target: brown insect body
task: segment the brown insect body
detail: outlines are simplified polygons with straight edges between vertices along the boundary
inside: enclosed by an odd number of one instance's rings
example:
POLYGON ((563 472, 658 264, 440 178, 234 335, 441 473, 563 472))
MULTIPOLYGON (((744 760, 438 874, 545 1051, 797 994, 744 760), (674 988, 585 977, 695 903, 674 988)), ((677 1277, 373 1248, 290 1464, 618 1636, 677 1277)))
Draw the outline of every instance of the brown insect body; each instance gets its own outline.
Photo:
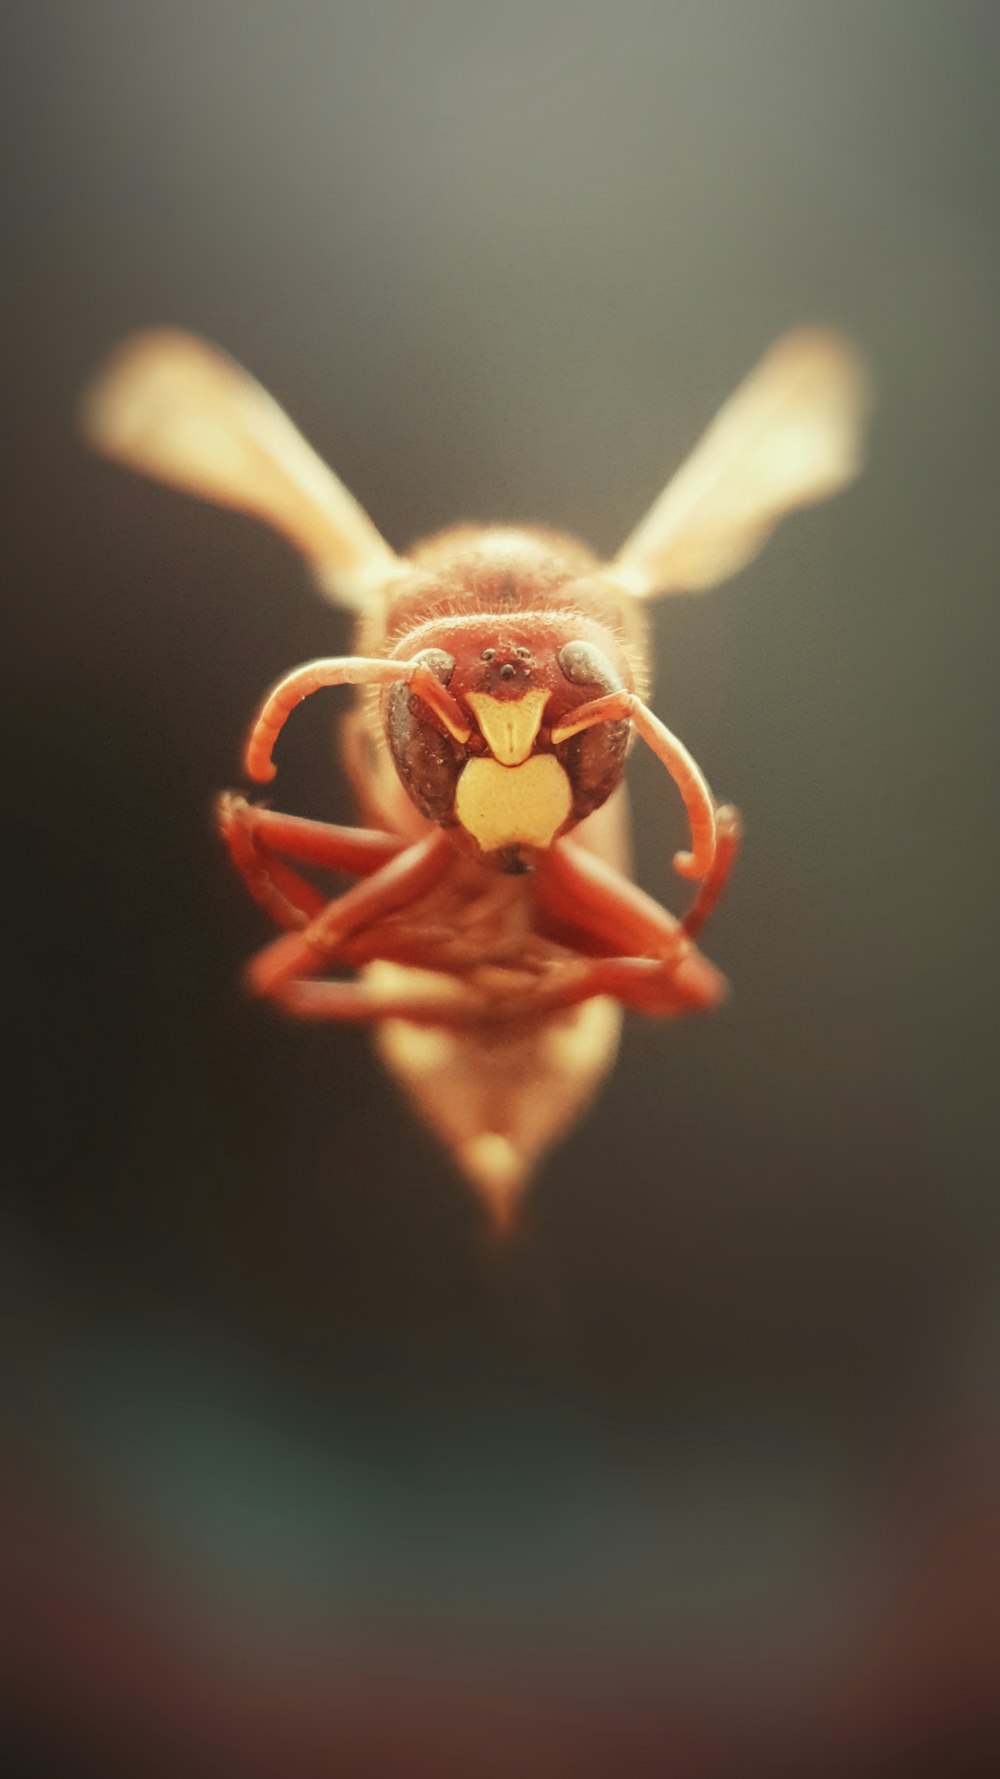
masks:
POLYGON ((272 748, 297 702, 325 685, 363 687, 345 729, 345 757, 366 827, 351 830, 283 815, 230 793, 220 801, 220 828, 237 870, 281 932, 250 964, 248 985, 299 1018, 373 1023, 382 1058, 503 1225, 539 1158, 585 1107, 614 1058, 625 1005, 655 1016, 677 1016, 717 1005, 726 984, 693 942, 728 877, 739 839, 736 812, 716 805, 696 764, 645 703, 649 674, 643 599, 656 592, 700 589, 728 576, 755 554, 782 513, 836 491, 856 473, 865 384, 852 352, 832 334, 803 332, 779 344, 733 399, 612 563, 603 565, 577 540, 538 528, 455 526, 397 558, 362 510, 259 387, 213 349, 183 334, 142 334, 120 348, 85 399, 84 424, 92 444, 136 469, 270 520, 303 550, 324 589, 359 612, 356 655, 310 663, 280 680, 262 704, 246 747, 247 776, 262 783, 273 777, 272 748), (634 732, 647 742, 676 781, 691 820, 691 851, 676 856, 676 869, 700 886, 681 921, 630 883, 623 766, 634 732), (349 874, 355 886, 332 899, 314 882, 314 870, 349 874))
MULTIPOLYGON (((499 1002, 523 1003, 539 975, 566 955, 555 934, 548 936, 535 889, 546 853, 520 844, 485 855, 453 814, 458 779, 469 754, 403 684, 366 701, 364 721, 376 775, 356 779, 366 820, 385 821, 416 838, 426 824, 444 823, 456 839, 455 862, 440 884, 405 919, 426 968, 455 973, 484 996, 484 1019, 454 1032, 393 1019, 378 1027, 379 1051, 422 1115, 499 1213, 522 1185, 535 1161, 577 1117, 614 1061, 622 1022, 622 1008, 609 997, 595 997, 559 1014, 496 1016, 499 1002)), ((579 703, 622 686, 645 689, 648 676, 643 615, 600 576, 599 565, 576 541, 546 532, 460 527, 413 549, 414 578, 395 587, 385 613, 361 622, 357 653, 410 660, 432 650, 452 660, 447 687, 459 701, 470 692, 517 702, 527 689, 547 691, 546 724, 533 751, 558 758, 571 785, 574 838, 619 871, 627 870, 627 818, 621 781, 630 726, 626 721, 599 726, 553 746, 550 729, 579 703), (557 664, 558 653, 577 644, 588 645, 597 662, 594 677, 569 680, 557 664), (603 677, 600 657, 618 670, 603 677), (602 808, 617 793, 614 809, 602 808)), ((393 964, 367 965, 383 984, 393 964)))

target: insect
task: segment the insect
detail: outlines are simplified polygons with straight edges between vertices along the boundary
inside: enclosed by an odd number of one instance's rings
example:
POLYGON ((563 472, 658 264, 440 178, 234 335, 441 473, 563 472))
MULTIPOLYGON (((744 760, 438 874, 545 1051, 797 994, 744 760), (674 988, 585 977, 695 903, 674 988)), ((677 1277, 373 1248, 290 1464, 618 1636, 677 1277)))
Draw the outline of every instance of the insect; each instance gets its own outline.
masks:
POLYGON ((536 527, 458 525, 397 556, 364 511, 260 386, 218 350, 179 331, 140 332, 117 349, 84 396, 83 427, 94 448, 140 472, 271 523, 303 553, 323 593, 357 613, 356 653, 296 667, 265 696, 245 744, 246 776, 259 785, 274 777, 273 750, 297 703, 323 687, 354 686, 358 703, 344 725, 344 756, 364 825, 350 828, 289 815, 230 791, 218 803, 218 827, 237 871, 279 931, 249 964, 248 987, 300 1019, 373 1024, 383 1060, 502 1226, 509 1224, 537 1161, 582 1112, 614 1060, 624 1008, 670 1018, 715 1008, 726 983, 694 942, 727 880, 739 842, 736 810, 716 803, 699 766, 649 707, 645 603, 652 595, 708 589, 754 558, 782 514, 837 492, 857 474, 866 402, 865 374, 852 347, 818 328, 793 332, 774 347, 716 417, 701 442, 609 564, 573 538, 536 527), (637 734, 662 762, 686 805, 691 843, 673 864, 695 890, 682 917, 671 915, 626 875, 625 755, 637 734), (353 878, 337 895, 316 882, 317 872, 353 878))

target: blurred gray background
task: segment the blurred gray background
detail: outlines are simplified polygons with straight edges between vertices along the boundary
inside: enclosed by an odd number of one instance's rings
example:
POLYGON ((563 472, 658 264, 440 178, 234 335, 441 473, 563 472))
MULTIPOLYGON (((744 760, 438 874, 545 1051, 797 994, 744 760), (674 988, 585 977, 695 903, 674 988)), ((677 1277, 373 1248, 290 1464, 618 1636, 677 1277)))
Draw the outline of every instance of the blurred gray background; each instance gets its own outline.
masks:
MULTIPOLYGON (((180 1576, 215 1647, 232 1615, 292 1638, 308 1621, 349 1660, 472 1647, 569 1689, 582 1652, 653 1699, 686 1663, 826 1647, 860 1648, 862 1602, 887 1601, 888 1527, 962 1524, 995 1471, 997 1304, 994 936, 1000 232, 995 17, 978 4, 402 5, 102 4, 10 8, 2 121, 8 518, 2 832, 7 913, 7 1249, 20 1395, 10 1425, 19 1463, 101 1514, 138 1569, 180 1576), (751 570, 711 595, 657 607, 655 707, 746 817, 746 855, 704 943, 734 984, 718 1017, 675 1027, 630 1020, 617 1074, 538 1180, 514 1245, 491 1248, 477 1206, 378 1070, 363 1033, 298 1027, 241 998, 237 974, 267 928, 223 863, 208 817, 262 689, 288 665, 349 646, 349 620, 316 599, 295 559, 270 533, 88 459, 73 434, 76 394, 103 354, 129 329, 166 321, 217 340, 270 388, 398 546, 457 518, 546 521, 613 551, 740 377, 783 329, 809 319, 841 326, 869 356, 879 394, 868 472, 847 497, 788 522, 751 570)), ((287 731, 280 806, 350 820, 324 699, 287 731)), ((654 762, 633 759, 640 881, 669 898, 673 795, 654 762)), ((926 1669, 968 1678, 975 1636, 964 1631, 926 1669)), ((941 1737, 980 1721, 962 1690, 941 1737)), ((66 1747, 88 1739, 67 1705, 66 1747)))

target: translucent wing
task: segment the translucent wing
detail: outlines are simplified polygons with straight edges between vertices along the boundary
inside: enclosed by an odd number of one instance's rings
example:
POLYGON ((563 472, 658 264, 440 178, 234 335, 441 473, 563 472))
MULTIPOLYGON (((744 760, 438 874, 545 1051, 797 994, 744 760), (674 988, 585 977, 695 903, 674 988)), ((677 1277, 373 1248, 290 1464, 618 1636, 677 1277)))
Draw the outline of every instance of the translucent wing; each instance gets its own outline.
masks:
POLYGON ((717 415, 698 445, 623 547, 612 567, 614 576, 638 596, 705 589, 731 576, 755 556, 783 514, 835 494, 855 477, 861 466, 861 445, 868 405, 868 384, 863 364, 851 345, 833 333, 810 329, 789 334, 772 349, 717 415))
POLYGON ((113 353, 84 394, 81 411, 84 434, 93 448, 133 469, 214 502, 251 513, 284 533, 312 564, 328 595, 356 608, 366 606, 375 590, 400 570, 400 562, 358 503, 307 443, 284 412, 250 376, 221 352, 195 337, 173 330, 150 330, 130 337, 113 353))

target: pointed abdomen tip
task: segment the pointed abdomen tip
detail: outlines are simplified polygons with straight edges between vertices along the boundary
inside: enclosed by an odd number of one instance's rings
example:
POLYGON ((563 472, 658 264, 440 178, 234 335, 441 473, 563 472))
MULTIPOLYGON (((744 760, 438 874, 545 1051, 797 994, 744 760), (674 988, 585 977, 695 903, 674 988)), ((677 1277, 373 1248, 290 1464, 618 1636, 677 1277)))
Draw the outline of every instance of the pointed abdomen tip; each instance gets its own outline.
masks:
POLYGON ((507 1138, 497 1132, 486 1132, 465 1143, 458 1152, 457 1161, 485 1203, 497 1231, 506 1231, 512 1226, 517 1205, 527 1180, 530 1162, 507 1138))

